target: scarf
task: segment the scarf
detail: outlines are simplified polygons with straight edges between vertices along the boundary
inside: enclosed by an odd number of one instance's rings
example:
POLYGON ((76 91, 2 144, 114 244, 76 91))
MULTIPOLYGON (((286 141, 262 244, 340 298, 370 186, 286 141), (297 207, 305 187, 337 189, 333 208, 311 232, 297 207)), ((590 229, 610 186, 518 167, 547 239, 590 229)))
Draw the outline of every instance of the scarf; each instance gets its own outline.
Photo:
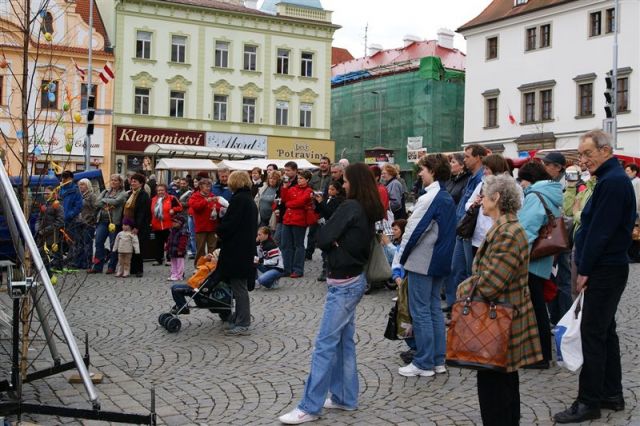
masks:
POLYGON ((134 211, 138 195, 139 195, 140 189, 139 189, 135 191, 132 190, 130 195, 124 206, 124 217, 126 217, 133 220, 135 215, 134 211))
POLYGON ((153 208, 154 215, 155 215, 157 219, 161 222, 163 221, 163 197, 157 197, 156 202, 153 208))

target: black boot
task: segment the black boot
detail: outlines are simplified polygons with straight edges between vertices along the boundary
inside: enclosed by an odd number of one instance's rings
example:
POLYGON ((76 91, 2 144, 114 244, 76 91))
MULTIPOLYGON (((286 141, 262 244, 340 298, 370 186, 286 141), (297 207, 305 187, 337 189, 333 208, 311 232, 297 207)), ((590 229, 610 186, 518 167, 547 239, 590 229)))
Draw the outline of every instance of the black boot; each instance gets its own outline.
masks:
POLYGON ((578 423, 590 420, 601 418, 601 413, 599 408, 590 407, 583 403, 576 400, 569 408, 554 415, 555 422, 563 424, 568 423, 578 423))

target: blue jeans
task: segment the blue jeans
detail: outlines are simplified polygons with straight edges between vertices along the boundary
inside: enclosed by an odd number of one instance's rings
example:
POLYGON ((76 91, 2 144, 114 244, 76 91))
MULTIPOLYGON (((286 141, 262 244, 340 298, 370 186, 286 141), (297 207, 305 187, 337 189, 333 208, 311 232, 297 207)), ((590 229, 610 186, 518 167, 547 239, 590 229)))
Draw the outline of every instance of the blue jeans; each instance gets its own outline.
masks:
POLYGON ((195 223, 193 218, 190 214, 188 217, 189 243, 189 251, 193 254, 195 255, 196 251, 195 227, 195 223))
POLYGON ((456 241, 452 261, 452 271, 446 281, 446 298, 447 306, 451 307, 456 300, 456 291, 459 284, 470 276, 473 260, 473 256, 471 240, 466 240, 456 237, 456 241))
POLYGON ((258 281, 260 285, 270 289, 273 285, 283 274, 280 270, 270 267, 263 265, 258 265, 257 269, 259 273, 258 281))
POLYGON ((277 223, 276 226, 274 233, 274 239, 275 243, 279 246, 281 245, 282 235, 282 230, 283 226, 281 223, 277 223))
POLYGON ((95 238, 95 256, 97 260, 97 263, 93 265, 93 269, 97 271, 102 272, 106 262, 108 269, 116 270, 115 269, 117 262, 117 257, 113 252, 113 246, 117 234, 120 230, 121 226, 117 226, 115 232, 108 232, 108 223, 102 222, 97 224, 95 238), (107 238, 109 238, 110 256, 107 258, 104 247, 107 238))
POLYGON ((560 254, 557 261, 558 271, 555 282, 558 287, 558 292, 555 299, 548 303, 548 306, 550 314, 551 323, 557 324, 564 315, 571 307, 573 303, 571 284, 571 257, 572 253, 568 251, 560 254))
POLYGON ((304 275, 305 251, 304 240, 306 231, 306 227, 295 226, 291 225, 283 225, 280 247, 283 256, 284 270, 284 275, 289 275, 292 273, 296 273, 300 275, 304 275))
POLYGON ((366 285, 365 275, 361 274, 355 283, 343 285, 329 285, 328 287, 323 316, 315 343, 315 349, 312 356, 310 372, 306 382, 303 397, 297 408, 309 414, 316 415, 321 412, 328 392, 332 393, 332 401, 350 408, 357 408, 359 388, 356 359, 356 350, 354 338, 355 330, 355 314, 356 308, 364 293, 366 285))
POLYGON ((440 291, 445 278, 430 276, 408 271, 408 283, 409 309, 412 319, 413 331, 415 342, 416 352, 413 359, 413 364, 417 367, 424 370, 432 370, 436 366, 440 366, 445 364, 446 343, 444 318, 440 303, 440 291))
POLYGON ((190 296, 194 294, 194 289, 186 284, 174 284, 171 288, 171 293, 175 303, 176 307, 180 308, 187 303, 186 297, 190 296))

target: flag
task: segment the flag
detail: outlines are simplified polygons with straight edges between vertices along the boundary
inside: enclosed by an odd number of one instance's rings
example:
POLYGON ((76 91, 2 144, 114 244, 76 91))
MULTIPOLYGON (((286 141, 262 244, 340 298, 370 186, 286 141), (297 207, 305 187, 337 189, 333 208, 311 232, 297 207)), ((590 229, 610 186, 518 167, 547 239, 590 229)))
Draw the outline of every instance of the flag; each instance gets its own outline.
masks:
POLYGON ((86 73, 86 71, 78 66, 74 59, 72 57, 71 60, 75 68, 77 73, 81 78, 84 81, 86 73))
POLYGON ((509 111, 508 118, 509 122, 513 125, 516 125, 516 119, 514 115, 512 114, 510 110, 509 111))
POLYGON ((99 74, 99 76, 103 82, 103 83, 108 84, 111 80, 115 78, 115 76, 112 68, 110 63, 106 63, 103 68, 103 69, 99 74))

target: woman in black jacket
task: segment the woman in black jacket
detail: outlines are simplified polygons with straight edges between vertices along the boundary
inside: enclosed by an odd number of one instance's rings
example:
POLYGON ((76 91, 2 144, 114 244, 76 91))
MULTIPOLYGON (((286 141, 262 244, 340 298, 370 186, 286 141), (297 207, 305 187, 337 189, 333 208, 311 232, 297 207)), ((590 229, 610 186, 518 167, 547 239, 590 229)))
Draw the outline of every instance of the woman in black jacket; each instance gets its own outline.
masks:
POLYGON ((140 253, 134 254, 131 263, 131 273, 139 277, 143 277, 143 258, 146 248, 149 243, 151 216, 150 197, 144 189, 146 177, 141 174, 137 173, 130 177, 129 181, 131 189, 127 200, 124 207, 124 217, 131 219, 134 223, 132 230, 138 236, 140 247, 140 253))
POLYGON ((310 372, 305 386, 303 398, 295 409, 279 418, 283 424, 296 424, 316 420, 323 408, 353 410, 357 409, 359 389, 354 337, 355 331, 355 310, 365 290, 366 284, 364 268, 370 254, 371 246, 375 233, 374 224, 385 216, 373 175, 364 163, 356 163, 345 168, 344 185, 348 199, 341 204, 318 235, 317 244, 328 256, 327 296, 313 355, 310 372), (326 397, 331 390, 331 398, 326 397))
MULTIPOLYGON (((327 192, 327 197, 325 200, 321 194, 315 194, 314 207, 315 211, 320 215, 321 228, 331 217, 345 198, 344 190, 341 183, 337 181, 333 181, 328 185, 327 192)), ((326 281, 327 259, 325 251, 322 251, 322 257, 323 263, 321 273, 317 280, 321 282, 326 281)))
POLYGON ((235 321, 228 324, 225 335, 249 335, 250 317, 250 303, 247 285, 248 281, 254 282, 256 275, 254 261, 256 253, 256 247, 255 242, 257 231, 258 214, 256 205, 251 194, 252 182, 247 173, 243 171, 233 171, 228 178, 228 186, 233 194, 230 200, 229 206, 217 229, 217 234, 221 241, 221 248, 217 268, 220 278, 229 283, 235 299, 235 321))
POLYGON ((464 157, 462 153, 453 153, 450 158, 451 174, 450 179, 444 184, 447 191, 452 197, 456 205, 458 204, 464 192, 468 180, 471 174, 466 169, 464 163, 464 157))

